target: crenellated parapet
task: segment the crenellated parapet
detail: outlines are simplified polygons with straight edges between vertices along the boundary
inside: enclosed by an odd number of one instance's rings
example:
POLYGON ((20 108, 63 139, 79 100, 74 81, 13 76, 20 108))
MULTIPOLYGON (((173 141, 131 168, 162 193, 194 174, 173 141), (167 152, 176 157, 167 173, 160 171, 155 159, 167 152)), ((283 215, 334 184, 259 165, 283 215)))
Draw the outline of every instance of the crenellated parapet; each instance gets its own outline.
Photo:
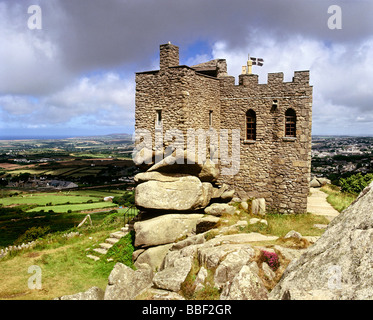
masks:
MULTIPOLYGON (((293 78, 291 82, 284 81, 284 72, 268 73, 267 78, 267 83, 259 84, 259 76, 256 74, 240 74, 238 77, 238 86, 244 86, 248 87, 253 86, 263 86, 267 85, 268 86, 286 84, 298 85, 302 85, 309 84, 310 78, 308 70, 304 71, 295 71, 293 78)), ((235 78, 231 76, 226 76, 219 79, 224 86, 235 86, 235 78)))

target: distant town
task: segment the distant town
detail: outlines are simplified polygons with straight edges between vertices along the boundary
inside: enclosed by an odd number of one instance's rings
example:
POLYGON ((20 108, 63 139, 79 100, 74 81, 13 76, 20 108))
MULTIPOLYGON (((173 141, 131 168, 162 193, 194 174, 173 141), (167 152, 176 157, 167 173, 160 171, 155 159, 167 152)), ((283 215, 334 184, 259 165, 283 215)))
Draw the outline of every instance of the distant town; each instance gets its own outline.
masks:
POLYGON ((331 136, 313 136, 312 141, 312 161, 311 165, 312 175, 319 177, 326 177, 335 183, 342 177, 347 177, 354 174, 360 173, 364 174, 373 172, 373 137, 353 137, 331 136))
MULTIPOLYGON (((56 190, 114 185, 121 185, 129 189, 133 188, 134 181, 133 177, 140 170, 132 164, 131 153, 133 149, 133 143, 130 135, 124 134, 117 134, 104 136, 45 140, 0 140, 0 185, 7 188, 45 190, 56 190)), ((360 173, 364 174, 373 172, 373 137, 321 136, 313 136, 312 143, 312 152, 311 175, 330 179, 333 183, 338 184, 338 180, 342 177, 347 177, 353 174, 360 173)))

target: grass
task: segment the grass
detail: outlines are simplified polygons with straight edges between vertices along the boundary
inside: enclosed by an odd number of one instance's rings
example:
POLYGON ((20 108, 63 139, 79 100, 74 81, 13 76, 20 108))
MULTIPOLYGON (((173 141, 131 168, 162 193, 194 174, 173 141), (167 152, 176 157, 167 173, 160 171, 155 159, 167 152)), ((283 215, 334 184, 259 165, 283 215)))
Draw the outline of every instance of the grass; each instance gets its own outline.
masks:
MULTIPOLYGON (((312 226, 315 224, 328 224, 329 222, 325 217, 316 215, 310 213, 302 214, 285 214, 267 213, 264 219, 268 221, 268 225, 261 223, 249 224, 245 227, 243 227, 238 231, 246 233, 254 232, 281 237, 285 236, 289 231, 294 230, 300 233, 304 236, 320 236, 324 231, 312 226)), ((253 215, 249 212, 247 212, 241 208, 238 203, 233 205, 240 211, 240 215, 224 215, 223 220, 227 221, 222 226, 226 225, 229 226, 235 224, 239 220, 244 219, 248 221, 252 218, 258 218, 263 219, 263 217, 253 215)), ((214 237, 213 230, 205 236, 208 238, 214 237)))
POLYGON ((203 289, 196 291, 195 290, 196 287, 195 282, 197 275, 200 269, 198 258, 194 256, 191 269, 187 277, 183 283, 182 282, 181 288, 179 293, 183 296, 188 300, 218 300, 220 297, 220 290, 214 286, 214 276, 215 270, 211 270, 207 269, 207 276, 203 284, 204 285, 203 289))
POLYGON ((26 212, 37 212, 41 210, 43 210, 47 211, 52 210, 55 212, 62 213, 66 213, 70 210, 74 212, 75 211, 76 212, 86 210, 97 209, 108 208, 117 206, 117 204, 109 202, 97 202, 93 203, 75 204, 60 205, 52 206, 40 207, 36 207, 29 210, 26 212))
POLYGON ((86 257, 87 253, 106 239, 111 232, 116 231, 122 226, 122 219, 105 219, 99 223, 94 223, 93 227, 80 228, 81 236, 66 239, 59 233, 50 234, 39 241, 35 248, 19 251, 8 255, 0 261, 0 272, 2 276, 0 283, 0 299, 35 300, 47 300, 64 295, 85 291, 93 286, 97 286, 105 290, 108 277, 116 262, 125 262, 123 258, 127 252, 127 258, 132 255, 131 248, 133 239, 131 235, 123 238, 107 254, 114 260, 109 262, 104 258, 96 262, 86 257), (42 290, 32 290, 28 288, 28 280, 30 276, 28 269, 32 264, 40 267, 42 271, 42 290))
POLYGON ((349 206, 357 197, 358 196, 353 194, 341 192, 338 187, 331 185, 326 185, 321 188, 322 191, 328 194, 327 200, 332 206, 334 208, 339 212, 341 212, 349 206))
POLYGON ((107 236, 107 232, 98 232, 91 235, 75 238, 68 240, 62 245, 49 248, 42 248, 26 251, 14 257, 7 258, 0 262, 0 269, 2 276, 2 280, 0 283, 0 299, 26 299, 30 300, 39 299, 52 299, 59 296, 84 291, 93 286, 98 286, 104 290, 106 286, 108 277, 113 267, 113 263, 107 263, 103 261, 99 261, 95 262, 87 257, 84 248, 104 240, 107 236), (27 273, 30 265, 36 265, 40 267, 42 271, 42 290, 30 290, 28 287, 28 278, 32 275, 27 273))
POLYGON ((62 175, 72 170, 71 166, 66 168, 61 168, 48 171, 44 172, 45 175, 53 175, 55 176, 62 175))
POLYGON ((269 233, 276 236, 281 237, 285 236, 289 231, 294 230, 298 232, 304 236, 320 236, 324 231, 318 228, 313 227, 314 224, 327 224, 330 222, 325 217, 311 214, 310 212, 305 214, 291 214, 287 215, 281 214, 268 214, 265 218, 268 222, 268 230, 265 231, 269 233))
MULTIPOLYGON (((45 213, 41 216, 34 213, 28 213, 20 214, 17 220, 6 220, 0 221, 0 228, 1 232, 0 243, 0 247, 5 247, 13 244, 16 239, 31 227, 41 227, 48 226, 51 228, 51 232, 64 232, 77 226, 83 219, 86 215, 86 213, 77 213, 74 212, 70 213, 62 213, 58 214, 52 213, 45 213)), ((98 224, 111 214, 104 212, 96 212, 90 214, 93 224, 98 224)))
POLYGON ((120 190, 93 190, 87 189, 89 190, 84 190, 72 191, 64 192, 65 195, 85 196, 93 197, 97 197, 102 198, 108 196, 117 196, 118 194, 122 194, 126 191, 120 190))
POLYGON ((115 261, 120 262, 132 268, 133 269, 135 268, 133 264, 132 257, 132 255, 135 249, 133 245, 133 244, 135 240, 135 235, 134 231, 130 231, 127 235, 123 237, 109 249, 106 255, 106 258, 110 259, 114 259, 115 261))
POLYGON ((9 174, 13 175, 11 176, 18 175, 24 173, 28 173, 32 175, 37 174, 35 175, 39 175, 46 174, 44 173, 48 170, 42 169, 34 168, 36 169, 22 169, 10 170, 5 173, 9 174))
MULTIPOLYGON (((87 214, 86 209, 90 214, 93 222, 99 222, 109 214, 105 208, 113 208, 117 206, 116 204, 102 201, 103 197, 109 195, 114 195, 123 194, 125 191, 113 190, 76 190, 72 191, 55 193, 36 193, 32 194, 24 193, 21 195, 9 197, 10 193, 7 192, 8 197, 0 198, 0 203, 9 208, 4 208, 0 214, 0 247, 5 247, 12 244, 22 234, 31 227, 48 226, 52 227, 50 232, 63 231, 78 225, 87 214), (83 203, 88 201, 97 201, 92 203, 83 203), (96 209, 95 212, 88 211, 96 209), (52 205, 44 205, 52 203, 52 205), (32 205, 28 204, 35 203, 32 205)), ((119 214, 123 216, 124 212, 128 209, 118 209, 119 214)))
POLYGON ((68 202, 73 204, 76 203, 76 204, 86 202, 90 200, 97 201, 103 200, 102 198, 92 197, 93 196, 75 195, 58 194, 50 193, 39 193, 35 194, 28 194, 10 197, 0 199, 0 204, 7 206, 19 204, 36 204, 40 206, 44 206, 48 203, 52 203, 54 205, 66 204, 68 202))

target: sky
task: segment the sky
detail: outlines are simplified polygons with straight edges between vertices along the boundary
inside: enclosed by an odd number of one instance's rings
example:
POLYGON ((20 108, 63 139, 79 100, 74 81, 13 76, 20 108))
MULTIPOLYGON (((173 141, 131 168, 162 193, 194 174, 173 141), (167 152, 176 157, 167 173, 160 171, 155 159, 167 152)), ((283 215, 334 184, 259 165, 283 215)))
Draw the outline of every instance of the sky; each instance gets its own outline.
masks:
POLYGON ((114 133, 132 133, 134 129, 135 91, 135 72, 159 69, 159 45, 170 41, 180 47, 180 64, 192 65, 218 58, 227 59, 229 74, 237 77, 246 63, 248 54, 265 59, 263 67, 253 66, 253 73, 259 74, 259 83, 266 83, 268 72, 284 72, 285 81, 291 81, 296 70, 310 70, 310 82, 313 87, 313 116, 312 135, 373 135, 373 1, 365 0, 141 0, 0 0, 0 138, 15 137, 100 135, 114 133), (27 12, 32 4, 41 8, 41 19, 36 19, 35 11, 27 12))

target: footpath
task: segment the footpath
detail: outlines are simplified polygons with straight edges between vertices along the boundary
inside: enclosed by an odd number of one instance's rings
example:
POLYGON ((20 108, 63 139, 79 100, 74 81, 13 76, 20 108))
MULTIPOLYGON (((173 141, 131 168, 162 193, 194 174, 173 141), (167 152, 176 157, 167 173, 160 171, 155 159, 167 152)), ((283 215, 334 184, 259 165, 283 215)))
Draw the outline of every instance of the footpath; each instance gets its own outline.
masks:
POLYGON ((319 188, 310 188, 310 192, 311 194, 308 198, 307 208, 307 212, 309 212, 316 215, 320 215, 324 216, 330 221, 336 217, 340 213, 332 207, 327 201, 326 199, 328 195, 320 190, 319 188))

